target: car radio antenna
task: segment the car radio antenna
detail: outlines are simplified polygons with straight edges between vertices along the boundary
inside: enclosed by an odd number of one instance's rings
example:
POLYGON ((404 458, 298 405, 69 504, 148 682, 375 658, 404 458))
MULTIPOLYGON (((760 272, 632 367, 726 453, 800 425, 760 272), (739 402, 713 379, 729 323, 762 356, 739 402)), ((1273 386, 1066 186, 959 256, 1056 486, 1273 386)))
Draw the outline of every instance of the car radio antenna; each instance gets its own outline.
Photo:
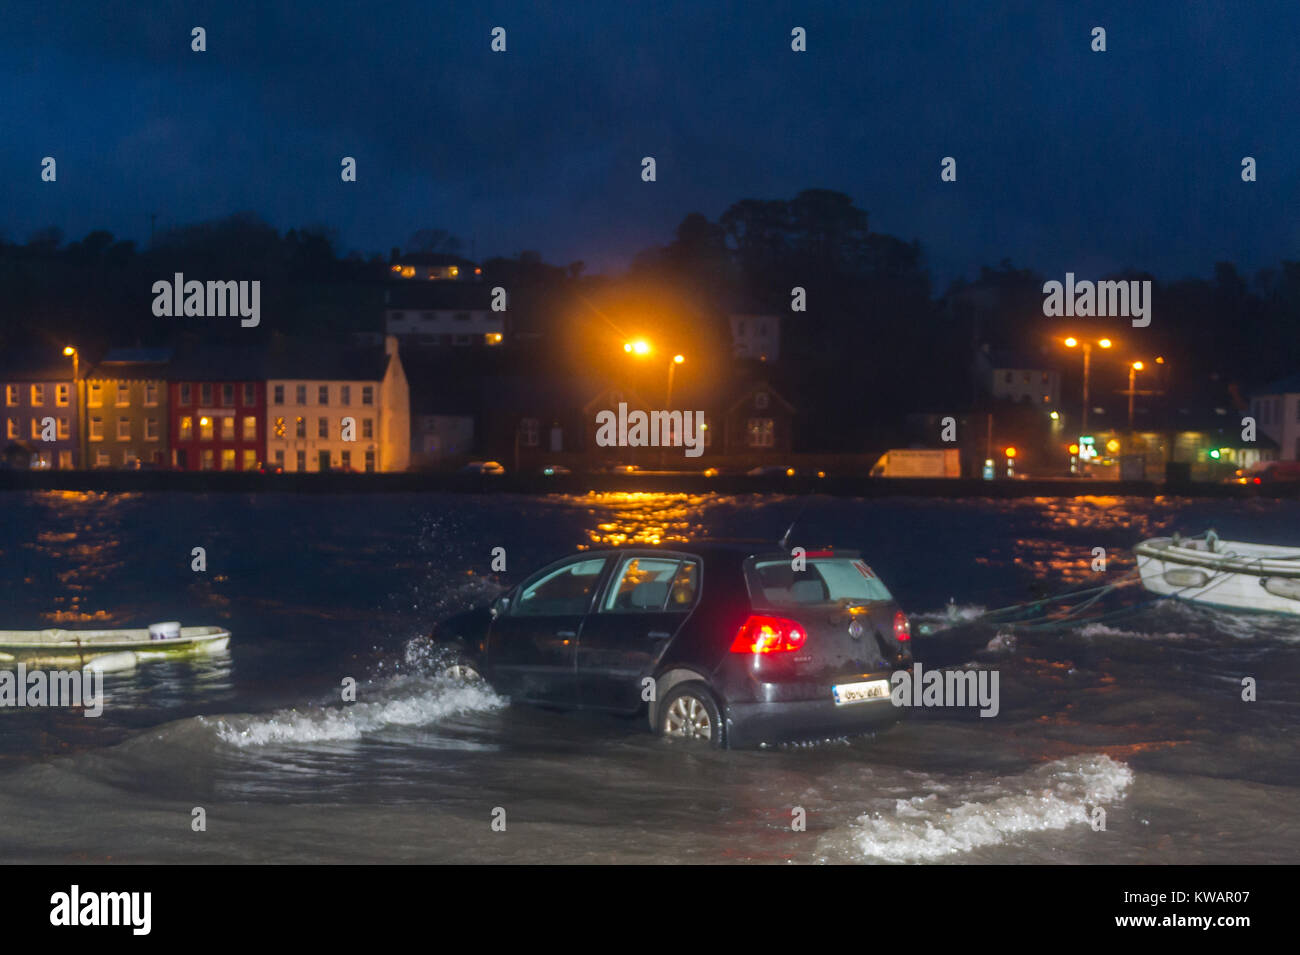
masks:
POLYGON ((788 549, 789 545, 789 541, 796 525, 808 507, 809 501, 806 499, 799 511, 778 542, 779 546, 783 549, 788 549))

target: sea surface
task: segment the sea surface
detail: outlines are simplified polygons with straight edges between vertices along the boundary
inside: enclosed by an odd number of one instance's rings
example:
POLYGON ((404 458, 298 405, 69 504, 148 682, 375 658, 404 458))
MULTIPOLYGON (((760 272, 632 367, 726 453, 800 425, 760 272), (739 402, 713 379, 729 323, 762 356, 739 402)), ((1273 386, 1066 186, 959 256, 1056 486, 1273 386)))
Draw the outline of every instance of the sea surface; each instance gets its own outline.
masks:
POLYGON ((604 493, 581 496, 135 494, 0 492, 0 627, 21 629, 139 626, 163 620, 226 625, 235 636, 228 652, 106 675, 104 715, 90 719, 73 710, 0 708, 0 862, 253 862, 1284 863, 1300 858, 1300 619, 1195 608, 1122 587, 1098 607, 1108 615, 1038 631, 980 621, 982 612, 1069 590, 1120 582, 1133 570, 1132 545, 1147 537, 1215 528, 1222 537, 1300 546, 1300 506, 1296 502, 1102 498, 995 501, 604 493), (1001 711, 989 719, 968 708, 912 710, 903 724, 878 736, 762 751, 701 751, 657 740, 631 720, 510 705, 491 691, 448 684, 434 675, 427 632, 438 617, 484 602, 543 563, 595 543, 725 537, 778 538, 797 517, 798 540, 859 547, 914 619, 922 664, 997 670, 1001 711), (491 573, 492 548, 506 548, 507 573, 491 573), (196 547, 205 549, 206 572, 191 570, 196 547), (341 701, 347 679, 356 680, 356 703, 341 701), (1244 678, 1256 680, 1256 700, 1242 700, 1244 678))

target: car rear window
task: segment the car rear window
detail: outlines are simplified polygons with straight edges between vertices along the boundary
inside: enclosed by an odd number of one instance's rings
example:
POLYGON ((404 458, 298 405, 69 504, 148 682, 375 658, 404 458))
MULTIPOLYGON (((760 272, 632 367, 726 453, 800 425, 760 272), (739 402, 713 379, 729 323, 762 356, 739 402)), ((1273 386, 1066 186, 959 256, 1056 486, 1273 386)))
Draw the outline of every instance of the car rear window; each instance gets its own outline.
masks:
POLYGON ((892 596, 883 583, 860 558, 833 557, 827 558, 809 557, 803 560, 801 568, 796 570, 792 559, 755 559, 746 563, 746 576, 752 603, 756 606, 781 608, 813 605, 842 604, 846 605, 891 600, 892 596))

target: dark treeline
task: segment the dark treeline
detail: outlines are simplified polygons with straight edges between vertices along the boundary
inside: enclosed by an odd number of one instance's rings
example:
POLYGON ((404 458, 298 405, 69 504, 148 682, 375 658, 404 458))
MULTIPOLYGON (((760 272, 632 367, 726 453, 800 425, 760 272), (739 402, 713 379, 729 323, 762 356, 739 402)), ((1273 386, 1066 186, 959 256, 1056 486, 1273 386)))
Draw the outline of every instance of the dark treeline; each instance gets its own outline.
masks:
MULTIPOLYGON (((623 276, 584 275, 583 263, 549 265, 537 251, 483 261, 484 282, 508 288, 514 359, 507 348, 499 360, 571 375, 605 369, 626 334, 649 334, 670 349, 689 352, 693 374, 712 374, 726 364, 728 312, 763 312, 784 317, 783 354, 769 374, 800 413, 801 446, 849 450, 893 431, 908 413, 961 413, 978 403, 971 375, 975 351, 984 344, 1029 355, 1057 351, 1048 362, 1070 370, 1073 364, 1056 343, 1068 331, 1112 335, 1128 357, 1166 356, 1166 372, 1157 386, 1193 401, 1210 390, 1240 397, 1266 381, 1300 371, 1300 262, 1286 260, 1246 277, 1231 263, 1215 263, 1212 278, 1163 279, 1135 271, 1084 279, 1151 279, 1154 321, 1140 330, 1123 319, 1045 318, 1042 286, 1050 277, 1003 262, 939 290, 933 289, 920 242, 870 231, 868 215, 842 193, 813 189, 786 200, 741 200, 713 220, 697 212, 684 217, 670 243, 641 252, 623 276), (805 290, 807 311, 791 312, 793 288, 805 290)), ((42 230, 21 243, 0 242, 0 345, 78 345, 86 355, 113 346, 344 337, 352 331, 380 329, 389 266, 404 251, 462 252, 454 234, 425 228, 386 254, 344 253, 330 228, 313 226, 281 232, 250 213, 161 231, 147 249, 100 230, 67 242, 57 229, 42 230), (159 319, 152 314, 152 284, 179 271, 191 279, 262 280, 262 326, 253 330, 223 319, 159 319)), ((1118 364, 1097 369, 1099 394, 1122 386, 1118 364)))

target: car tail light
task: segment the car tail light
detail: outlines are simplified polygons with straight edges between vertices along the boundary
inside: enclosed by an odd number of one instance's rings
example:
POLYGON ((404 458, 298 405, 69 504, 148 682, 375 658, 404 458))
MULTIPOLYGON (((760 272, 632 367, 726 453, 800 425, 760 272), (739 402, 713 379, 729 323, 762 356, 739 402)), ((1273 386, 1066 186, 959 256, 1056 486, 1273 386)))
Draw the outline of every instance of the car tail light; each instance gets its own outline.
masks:
POLYGON ((801 649, 808 638, 806 631, 800 624, 788 619, 764 615, 751 615, 739 629, 731 647, 732 653, 767 654, 789 652, 801 649))
POLYGON ((903 611, 900 610, 895 612, 894 621, 894 634, 897 641, 907 641, 911 639, 910 623, 903 611))

